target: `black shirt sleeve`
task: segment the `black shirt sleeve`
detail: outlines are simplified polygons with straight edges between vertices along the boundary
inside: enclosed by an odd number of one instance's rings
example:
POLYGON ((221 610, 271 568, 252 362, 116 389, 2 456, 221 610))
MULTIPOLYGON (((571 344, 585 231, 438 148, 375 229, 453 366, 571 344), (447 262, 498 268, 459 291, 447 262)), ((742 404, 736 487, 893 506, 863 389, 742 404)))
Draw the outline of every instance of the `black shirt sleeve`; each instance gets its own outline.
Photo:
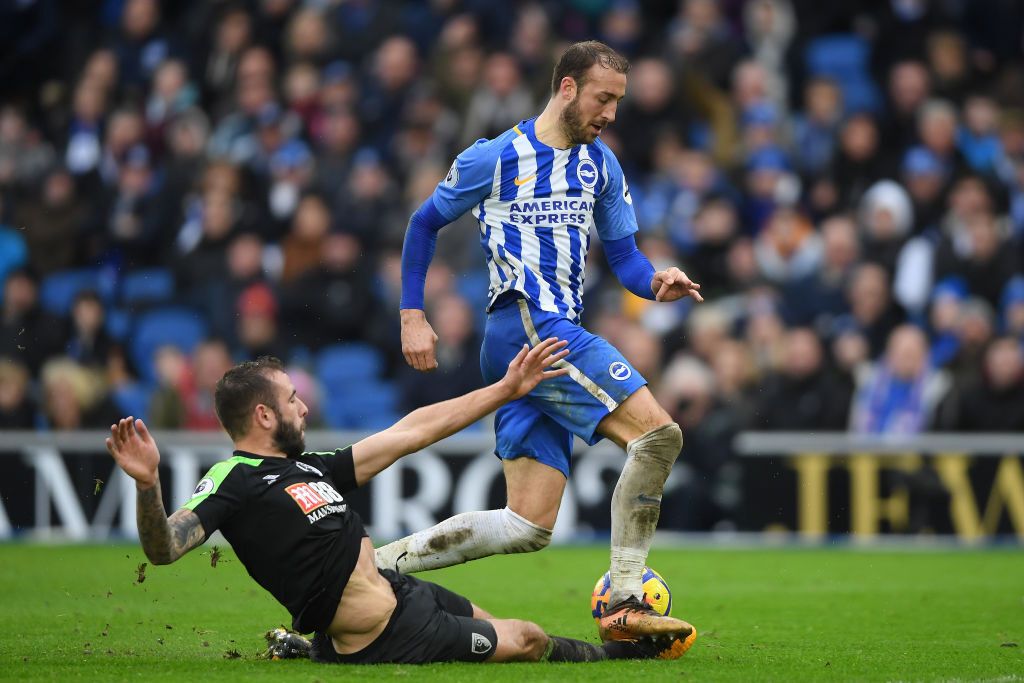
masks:
POLYGON ((359 488, 356 480, 352 445, 329 452, 322 452, 304 455, 314 455, 319 458, 329 473, 340 493, 344 493, 359 488))
POLYGON ((192 497, 181 507, 193 511, 199 518, 205 534, 204 541, 228 519, 244 505, 247 495, 244 468, 229 465, 230 461, 215 464, 198 484, 192 497))

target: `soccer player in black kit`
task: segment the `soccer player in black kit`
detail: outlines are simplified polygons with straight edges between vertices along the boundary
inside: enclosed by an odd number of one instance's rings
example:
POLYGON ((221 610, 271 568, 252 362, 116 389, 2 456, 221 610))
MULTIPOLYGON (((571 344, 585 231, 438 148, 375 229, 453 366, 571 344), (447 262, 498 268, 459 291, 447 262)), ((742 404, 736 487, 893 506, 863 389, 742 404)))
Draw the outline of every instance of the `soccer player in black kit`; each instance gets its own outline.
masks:
POLYGON ((693 642, 689 632, 632 641, 613 641, 600 645, 548 635, 533 622, 495 618, 465 598, 437 585, 375 566, 375 550, 356 512, 349 509, 343 495, 362 485, 398 459, 450 435, 533 389, 540 381, 565 374, 566 368, 550 369, 568 353, 563 342, 549 338, 530 349, 526 347, 510 362, 506 375, 496 383, 460 397, 416 410, 388 429, 330 453, 304 453, 304 427, 307 411, 279 360, 267 357, 234 366, 218 383, 215 394, 216 412, 235 449, 232 457, 213 466, 198 485, 191 499, 168 518, 163 507, 158 470, 159 450, 143 422, 129 417, 112 426, 106 446, 120 467, 137 482, 137 525, 144 553, 155 564, 170 564, 220 529, 251 576, 291 613, 295 631, 314 634, 309 655, 313 661, 339 663, 422 663, 448 661, 595 661, 607 659, 678 658, 693 642))

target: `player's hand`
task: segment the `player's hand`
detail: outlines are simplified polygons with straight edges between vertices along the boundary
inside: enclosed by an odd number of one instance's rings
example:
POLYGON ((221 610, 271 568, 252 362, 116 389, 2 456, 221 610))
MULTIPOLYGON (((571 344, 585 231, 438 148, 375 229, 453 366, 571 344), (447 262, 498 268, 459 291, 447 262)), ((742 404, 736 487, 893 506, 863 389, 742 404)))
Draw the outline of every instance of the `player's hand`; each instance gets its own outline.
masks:
POLYGON ((435 353, 435 349, 438 338, 422 311, 414 309, 405 309, 400 312, 401 318, 401 331, 402 351, 407 364, 419 371, 428 371, 436 369, 438 365, 435 353))
POLYGON ((149 488, 156 484, 158 475, 158 466, 160 459, 159 451, 153 438, 143 421, 130 416, 121 420, 116 424, 111 426, 111 436, 105 440, 107 449, 121 468, 143 488, 149 488))
POLYGON ((696 302, 703 302, 703 298, 700 293, 700 285, 694 282, 684 273, 675 267, 671 267, 666 270, 656 272, 652 279, 651 288, 658 302, 669 302, 678 300, 690 295, 696 302))
POLYGON ((511 401, 527 394, 543 380, 568 374, 568 367, 559 367, 555 369, 548 369, 568 355, 567 341, 561 341, 556 338, 547 338, 531 349, 526 344, 510 363, 505 377, 501 380, 511 392, 511 401))

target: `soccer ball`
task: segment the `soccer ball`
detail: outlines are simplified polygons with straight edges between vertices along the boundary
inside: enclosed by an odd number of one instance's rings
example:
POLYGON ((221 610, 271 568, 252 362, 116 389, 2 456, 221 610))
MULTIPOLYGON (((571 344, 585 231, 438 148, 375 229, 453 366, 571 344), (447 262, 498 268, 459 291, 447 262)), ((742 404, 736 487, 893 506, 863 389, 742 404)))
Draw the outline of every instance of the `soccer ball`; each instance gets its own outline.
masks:
MULTIPOLYGON (((661 575, 650 567, 645 567, 642 576, 644 596, 643 598, 654 610, 663 615, 669 615, 672 607, 672 595, 669 587, 661 575)), ((610 572, 606 572, 597 582, 594 588, 591 599, 591 611, 595 621, 599 621, 605 610, 607 609, 611 590, 611 581, 610 572)))

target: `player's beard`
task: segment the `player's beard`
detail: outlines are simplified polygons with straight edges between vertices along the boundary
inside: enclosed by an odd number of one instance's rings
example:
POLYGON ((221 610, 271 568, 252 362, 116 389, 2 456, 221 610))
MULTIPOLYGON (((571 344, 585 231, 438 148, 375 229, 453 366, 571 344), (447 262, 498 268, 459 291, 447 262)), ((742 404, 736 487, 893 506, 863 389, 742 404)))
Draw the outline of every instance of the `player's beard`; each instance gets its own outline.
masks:
POLYGON ((559 118, 562 130, 568 139, 571 146, 592 143, 596 138, 598 134, 591 132, 588 125, 583 122, 579 104, 579 92, 577 95, 562 111, 559 118))
POLYGON ((275 447, 285 454, 289 458, 296 458, 302 454, 305 450, 304 436, 301 427, 297 427, 293 424, 281 420, 280 412, 278 415, 278 424, 272 436, 275 447))

